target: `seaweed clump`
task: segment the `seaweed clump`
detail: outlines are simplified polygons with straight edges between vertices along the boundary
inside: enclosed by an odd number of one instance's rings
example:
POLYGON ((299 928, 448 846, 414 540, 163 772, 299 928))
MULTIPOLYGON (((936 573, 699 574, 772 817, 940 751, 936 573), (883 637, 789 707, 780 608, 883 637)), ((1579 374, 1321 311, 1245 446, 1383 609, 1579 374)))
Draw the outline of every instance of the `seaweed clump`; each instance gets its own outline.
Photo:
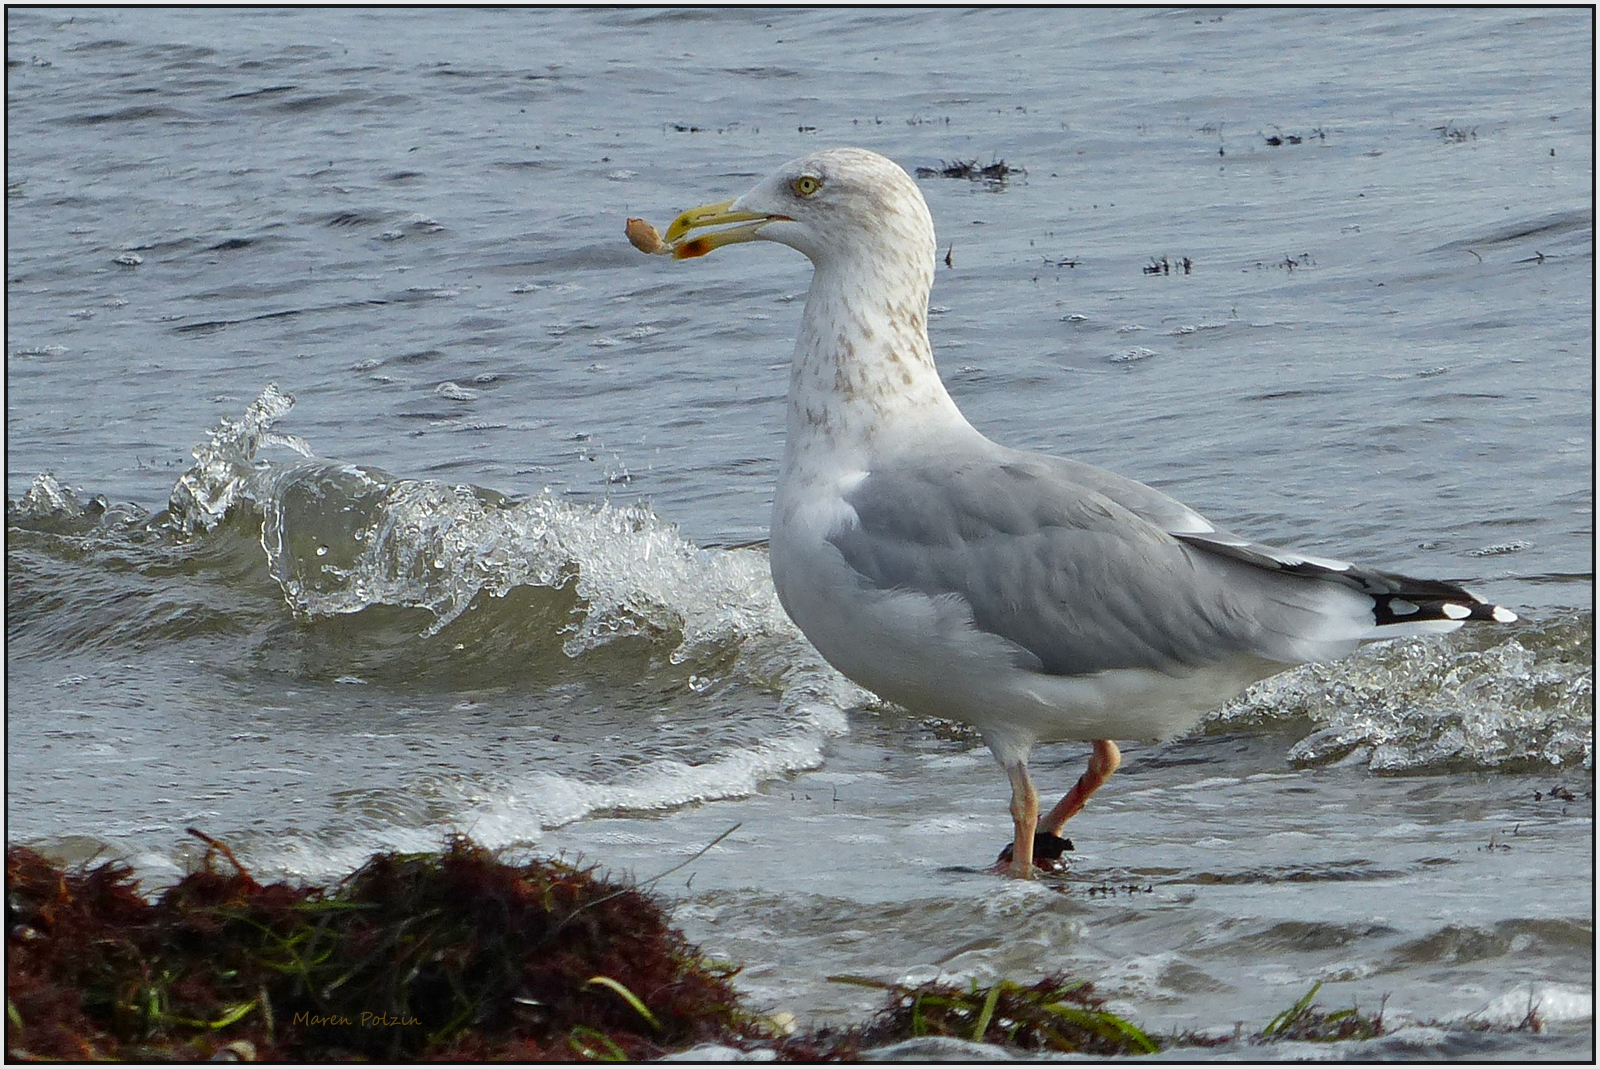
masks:
POLYGON ((774 1042, 761 1018, 739 1009, 730 966, 709 962, 668 921, 658 903, 635 888, 602 881, 592 871, 548 859, 509 865, 462 835, 439 854, 379 854, 332 889, 257 881, 214 839, 201 867, 150 903, 140 893, 130 868, 113 862, 66 872, 26 847, 8 847, 7 1053, 12 1059, 469 1060, 645 1059, 708 1042, 745 1049, 774 1042))
POLYGON ((1365 1015, 1355 1006, 1330 1012, 1322 1010, 1314 1001, 1322 985, 1318 981, 1292 1006, 1269 1022, 1255 1038, 1257 1042, 1292 1040, 1316 1042, 1333 1042, 1374 1039, 1386 1034, 1383 1003, 1375 1015, 1365 1015))
POLYGON ((999 1045, 1011 1050, 1085 1054, 1099 1057, 1156 1053, 1162 1045, 1132 1023, 1106 1010, 1104 1000, 1095 994, 1091 984, 1056 973, 1028 986, 1003 979, 985 989, 974 979, 967 988, 937 981, 908 987, 857 976, 831 976, 834 981, 880 988, 888 992, 888 1006, 852 1038, 861 1047, 877 1046, 909 1038, 940 1036, 999 1045))
MULTIPOLYGON (((1293 1006, 1278 1015, 1252 1039, 1258 1043, 1292 1040, 1315 1042, 1338 1042, 1348 1040, 1370 1040, 1389 1034, 1392 1030, 1385 1024, 1384 1013, 1387 995, 1381 1000, 1376 1014, 1365 1014, 1356 1006, 1326 1012, 1314 1001, 1323 984, 1319 980, 1293 1006)), ((1455 1023, 1454 1027, 1473 1032, 1538 1033, 1544 1030, 1544 1020, 1531 1002, 1528 1011, 1518 1023, 1509 1026, 1476 1019, 1455 1023)), ((1449 1027, 1432 1021, 1434 1027, 1449 1027)))

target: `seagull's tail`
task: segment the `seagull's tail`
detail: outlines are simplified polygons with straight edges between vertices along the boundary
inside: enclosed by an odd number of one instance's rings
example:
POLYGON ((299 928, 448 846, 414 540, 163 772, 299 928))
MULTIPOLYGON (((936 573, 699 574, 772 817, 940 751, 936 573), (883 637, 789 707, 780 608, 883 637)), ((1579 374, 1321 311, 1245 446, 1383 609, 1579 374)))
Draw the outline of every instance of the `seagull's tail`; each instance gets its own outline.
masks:
POLYGON ((1470 620, 1510 623, 1519 619, 1514 611, 1491 603, 1456 583, 1411 577, 1249 542, 1225 531, 1201 533, 1184 533, 1174 536, 1199 548, 1267 570, 1332 584, 1366 596, 1363 618, 1356 622, 1357 634, 1344 637, 1363 639, 1383 639, 1454 631, 1470 620))

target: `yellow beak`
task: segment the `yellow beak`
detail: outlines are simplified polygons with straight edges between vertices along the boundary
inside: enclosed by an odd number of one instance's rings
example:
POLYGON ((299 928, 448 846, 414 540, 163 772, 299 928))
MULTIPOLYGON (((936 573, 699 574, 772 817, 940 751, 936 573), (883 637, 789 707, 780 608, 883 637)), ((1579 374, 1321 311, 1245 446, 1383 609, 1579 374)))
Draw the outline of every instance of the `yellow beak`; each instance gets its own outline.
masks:
POLYGON ((754 240, 764 224, 786 217, 730 210, 735 201, 731 200, 693 208, 679 215, 668 228, 664 237, 664 243, 669 246, 675 259, 691 258, 705 255, 717 247, 754 240), (684 240, 691 231, 706 227, 738 223, 744 223, 749 225, 731 227, 684 240))

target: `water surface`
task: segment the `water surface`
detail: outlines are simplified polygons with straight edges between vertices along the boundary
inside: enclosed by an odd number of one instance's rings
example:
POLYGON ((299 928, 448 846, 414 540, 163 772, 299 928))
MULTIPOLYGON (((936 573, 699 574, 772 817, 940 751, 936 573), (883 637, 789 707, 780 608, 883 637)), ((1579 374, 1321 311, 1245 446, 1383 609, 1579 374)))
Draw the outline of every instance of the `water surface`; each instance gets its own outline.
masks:
MULTIPOLYGON (((758 1002, 816 1024, 861 1020, 875 999, 826 976, 1034 978, 1059 968, 1087 978, 1149 1028, 1259 1028, 1320 979, 1323 1000, 1451 1026, 1345 1056, 1586 1058, 1592 1029, 1592 16, 1587 10, 575 11, 26 9, 8 15, 7 548, 8 836, 62 856, 127 855, 156 886, 192 859, 186 824, 227 840, 256 872, 327 880, 379 849, 429 849, 455 828, 496 846, 566 852, 648 878, 737 830, 659 886, 691 938, 747 965, 740 981, 758 1002), (1021 171, 1003 183, 923 178, 943 249, 930 322, 940 369, 969 418, 999 441, 1084 459, 1148 481, 1260 540, 1470 584, 1524 614, 1524 624, 1384 647, 1267 682, 1183 741, 1128 748, 1124 769, 1070 829, 1079 849, 1064 880, 1018 887, 976 873, 1009 833, 1004 779, 972 732, 878 705, 823 664, 777 607, 763 555, 789 354, 809 272, 789 249, 749 245, 678 265, 637 256, 621 224, 736 195, 790 156, 845 142, 877 149, 910 168, 1002 160, 1021 171), (1471 1021, 1517 1022, 1533 1004, 1550 1025, 1543 1035, 1469 1033, 1471 1021)), ((1085 747, 1042 746, 1034 768, 1045 793, 1071 785, 1085 747)))

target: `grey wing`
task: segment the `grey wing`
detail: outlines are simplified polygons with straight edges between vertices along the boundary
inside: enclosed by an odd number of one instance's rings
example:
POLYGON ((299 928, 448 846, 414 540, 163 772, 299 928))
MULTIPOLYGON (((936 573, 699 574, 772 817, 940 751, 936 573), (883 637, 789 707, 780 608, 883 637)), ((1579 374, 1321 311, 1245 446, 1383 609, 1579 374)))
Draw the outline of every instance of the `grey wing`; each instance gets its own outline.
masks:
POLYGON ((1142 483, 1083 463, 1057 458, 1019 454, 1018 462, 1050 471, 1068 481, 1103 494, 1177 538, 1208 553, 1230 558, 1263 569, 1343 586, 1371 597, 1373 638, 1434 630, 1429 622, 1473 619, 1514 622, 1516 614, 1493 604, 1454 583, 1412 577, 1259 543, 1217 526, 1195 510, 1142 483))
POLYGON ((846 498, 858 520, 830 537, 852 569, 875 587, 959 597, 970 607, 976 627, 1011 641, 1020 667, 1071 676, 1131 667, 1177 672, 1242 656, 1292 664, 1346 653, 1362 639, 1455 628, 1463 618, 1516 618, 1452 584, 1413 579, 1260 545, 1218 528, 1189 508, 1145 485, 1075 462, 1013 453, 1002 459, 974 458, 955 464, 909 463, 872 471, 846 498))
POLYGON ((1006 639, 1018 648, 1017 664, 1050 674, 1075 675, 1132 667, 1178 672, 1247 653, 1272 659, 1301 660, 1272 635, 1290 624, 1284 614, 1305 611, 1304 605, 1286 605, 1249 572, 1260 570, 1196 550, 1101 492, 1065 478, 1047 464, 1023 457, 998 463, 986 457, 955 465, 910 464, 872 471, 846 498, 858 520, 830 536, 848 564, 872 586, 963 598, 978 628, 1006 639))

